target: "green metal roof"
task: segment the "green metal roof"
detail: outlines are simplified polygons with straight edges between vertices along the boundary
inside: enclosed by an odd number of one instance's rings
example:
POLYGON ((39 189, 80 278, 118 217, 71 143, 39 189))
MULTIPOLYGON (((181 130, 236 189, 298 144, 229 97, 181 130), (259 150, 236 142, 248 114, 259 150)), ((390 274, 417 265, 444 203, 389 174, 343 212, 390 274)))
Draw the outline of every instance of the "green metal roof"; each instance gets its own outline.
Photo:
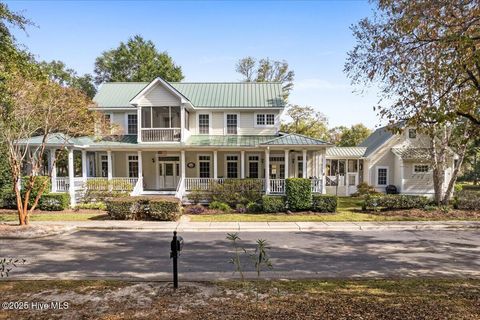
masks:
POLYGON ((347 158, 359 158, 363 157, 367 149, 366 147, 333 147, 327 149, 326 156, 330 157, 347 158))
MULTIPOLYGON (((86 136, 80 137, 69 137, 61 133, 56 133, 48 136, 47 139, 47 145, 58 146, 91 146, 89 147, 113 146, 117 147, 122 146, 133 146, 138 144, 136 135, 115 135, 104 137, 100 140, 95 137, 90 137, 86 136)), ((42 144, 43 136, 37 136, 29 139, 20 141, 20 144, 26 144, 27 142, 31 145, 37 145, 42 144)))
MULTIPOLYGON (((281 83, 271 82, 258 83, 254 82, 222 83, 221 82, 215 83, 171 82, 170 84, 190 101, 194 107, 201 108, 281 108, 285 107, 285 103, 282 97, 283 92, 281 83)), ((120 107, 118 108, 132 107, 129 101, 139 93, 145 87, 150 83, 144 82, 112 82, 102 84, 99 89, 93 100, 101 107, 120 107)))
POLYGON ((330 144, 326 142, 321 140, 315 139, 302 135, 298 134, 292 134, 294 133, 290 134, 286 134, 278 137, 278 135, 276 138, 265 142, 261 144, 266 145, 310 145, 308 146, 317 145, 328 145, 330 144))
POLYGON ((278 136, 247 136, 237 135, 239 136, 231 135, 232 136, 224 135, 191 135, 186 143, 187 146, 237 146, 241 147, 250 146, 256 146, 264 142, 272 139, 278 136))

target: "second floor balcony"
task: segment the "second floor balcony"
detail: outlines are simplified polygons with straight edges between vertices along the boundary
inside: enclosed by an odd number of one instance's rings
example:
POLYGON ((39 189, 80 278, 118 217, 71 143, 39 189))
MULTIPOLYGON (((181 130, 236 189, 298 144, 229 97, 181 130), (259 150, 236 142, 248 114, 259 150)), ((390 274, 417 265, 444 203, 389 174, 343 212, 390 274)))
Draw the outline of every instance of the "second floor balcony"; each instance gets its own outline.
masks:
POLYGON ((173 107, 141 107, 141 118, 140 136, 141 142, 180 142, 182 133, 181 124, 182 123, 181 108, 172 106, 173 107))

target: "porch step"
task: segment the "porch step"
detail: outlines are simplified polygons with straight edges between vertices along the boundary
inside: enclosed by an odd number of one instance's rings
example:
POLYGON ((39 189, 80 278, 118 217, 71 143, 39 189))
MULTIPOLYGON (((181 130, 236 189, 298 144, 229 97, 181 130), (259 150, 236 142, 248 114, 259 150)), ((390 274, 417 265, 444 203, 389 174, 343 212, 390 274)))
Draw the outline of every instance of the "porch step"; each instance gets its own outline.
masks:
POLYGON ((143 195, 175 195, 176 191, 172 190, 164 191, 157 190, 153 190, 145 191, 145 190, 140 194, 143 195))

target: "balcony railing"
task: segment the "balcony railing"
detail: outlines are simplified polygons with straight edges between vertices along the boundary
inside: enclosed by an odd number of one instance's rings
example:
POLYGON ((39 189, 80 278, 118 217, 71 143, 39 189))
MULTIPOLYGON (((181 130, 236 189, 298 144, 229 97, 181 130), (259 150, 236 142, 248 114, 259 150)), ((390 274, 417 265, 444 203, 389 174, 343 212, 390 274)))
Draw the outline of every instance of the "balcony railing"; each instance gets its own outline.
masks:
POLYGON ((141 138, 142 142, 176 142, 181 140, 181 128, 141 128, 141 138))

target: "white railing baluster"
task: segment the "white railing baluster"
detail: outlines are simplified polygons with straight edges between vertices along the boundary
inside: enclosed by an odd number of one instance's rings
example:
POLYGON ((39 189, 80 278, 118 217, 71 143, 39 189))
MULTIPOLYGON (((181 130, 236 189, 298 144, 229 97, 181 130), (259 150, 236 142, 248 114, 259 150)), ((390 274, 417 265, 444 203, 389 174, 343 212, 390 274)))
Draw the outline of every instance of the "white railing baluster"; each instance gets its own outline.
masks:
POLYGON ((142 142, 159 142, 163 141, 172 142, 181 140, 181 128, 142 128, 141 130, 142 142))

